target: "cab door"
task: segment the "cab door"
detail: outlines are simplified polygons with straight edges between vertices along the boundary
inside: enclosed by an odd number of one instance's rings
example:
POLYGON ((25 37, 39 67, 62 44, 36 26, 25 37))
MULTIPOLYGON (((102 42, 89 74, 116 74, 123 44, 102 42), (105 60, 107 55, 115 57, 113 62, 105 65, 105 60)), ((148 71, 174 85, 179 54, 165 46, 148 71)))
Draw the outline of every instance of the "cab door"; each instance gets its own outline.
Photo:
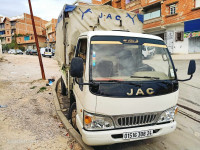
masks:
MULTIPOLYGON (((84 68, 83 77, 77 79, 79 83, 87 82, 85 80, 86 61, 87 49, 87 38, 80 38, 77 45, 75 53, 75 57, 79 57, 83 59, 84 64, 84 68)), ((79 85, 74 81, 73 80, 74 90, 74 94, 76 99, 76 103, 78 103, 77 106, 77 111, 78 109, 79 104, 81 104, 82 105, 85 98, 86 93, 87 91, 85 90, 89 87, 86 85, 79 85)))

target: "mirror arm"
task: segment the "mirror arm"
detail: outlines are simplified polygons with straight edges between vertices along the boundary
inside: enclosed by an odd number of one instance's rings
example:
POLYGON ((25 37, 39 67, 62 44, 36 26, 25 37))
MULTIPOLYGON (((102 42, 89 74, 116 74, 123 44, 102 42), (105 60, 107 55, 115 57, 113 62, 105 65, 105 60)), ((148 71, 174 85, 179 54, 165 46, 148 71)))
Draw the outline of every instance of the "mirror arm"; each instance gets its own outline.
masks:
POLYGON ((181 79, 177 79, 177 81, 183 81, 181 82, 187 81, 192 79, 193 75, 191 75, 190 78, 182 80, 181 79))
POLYGON ((77 79, 78 78, 75 78, 75 82, 79 85, 93 85, 95 83, 79 83, 77 79))

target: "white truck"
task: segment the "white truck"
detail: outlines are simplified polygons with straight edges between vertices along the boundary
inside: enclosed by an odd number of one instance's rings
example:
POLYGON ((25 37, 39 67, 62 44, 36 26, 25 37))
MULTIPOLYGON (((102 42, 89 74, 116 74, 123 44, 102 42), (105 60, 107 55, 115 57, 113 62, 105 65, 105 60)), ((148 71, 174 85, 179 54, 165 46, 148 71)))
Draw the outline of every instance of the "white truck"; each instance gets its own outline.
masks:
MULTIPOLYGON (((167 47, 161 38, 153 35, 142 34, 143 19, 142 15, 118 9, 108 6, 101 6, 89 5, 79 6, 65 5, 58 19, 56 31, 56 51, 55 56, 61 65, 63 74, 61 79, 62 93, 67 94, 70 101, 70 105, 69 118, 74 128, 79 130, 84 142, 89 145, 104 145, 151 138, 167 134, 175 130, 176 126, 175 116, 177 112, 177 104, 179 88, 176 72, 173 62, 167 47), (152 47, 149 49, 154 49, 154 54, 148 59, 143 59, 142 51, 143 47, 152 47)), ((195 61, 191 60, 189 65, 188 74, 191 79, 196 67, 195 61)))

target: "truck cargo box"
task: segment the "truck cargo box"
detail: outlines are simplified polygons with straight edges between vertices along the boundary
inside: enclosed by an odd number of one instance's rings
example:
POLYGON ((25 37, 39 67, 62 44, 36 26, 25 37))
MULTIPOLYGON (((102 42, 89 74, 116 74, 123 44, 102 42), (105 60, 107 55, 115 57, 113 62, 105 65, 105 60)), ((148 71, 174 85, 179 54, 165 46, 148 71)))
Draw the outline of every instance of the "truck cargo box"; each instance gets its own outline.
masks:
POLYGON ((126 30, 132 32, 138 33, 142 33, 143 23, 143 15, 139 14, 135 14, 135 13, 120 9, 114 8, 110 6, 104 5, 83 5, 79 6, 69 5, 65 5, 62 11, 59 16, 56 29, 56 50, 55 54, 56 58, 60 63, 61 65, 65 64, 69 64, 70 61, 73 55, 74 48, 76 45, 79 35, 84 32, 91 31, 96 30, 94 31, 101 30, 105 31, 120 30, 126 30))

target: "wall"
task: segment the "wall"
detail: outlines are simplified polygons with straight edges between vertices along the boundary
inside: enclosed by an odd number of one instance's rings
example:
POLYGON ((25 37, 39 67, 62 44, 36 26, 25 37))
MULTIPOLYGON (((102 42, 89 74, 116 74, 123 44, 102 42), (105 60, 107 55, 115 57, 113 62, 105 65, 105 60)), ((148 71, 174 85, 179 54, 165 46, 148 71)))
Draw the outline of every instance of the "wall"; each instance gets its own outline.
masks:
POLYGON ((183 41, 175 41, 175 32, 177 32, 184 31, 184 25, 177 25, 175 26, 167 27, 166 30, 166 32, 171 31, 173 31, 174 33, 174 41, 173 45, 174 43, 173 49, 173 53, 188 53, 189 44, 188 42, 188 38, 184 38, 183 41))

